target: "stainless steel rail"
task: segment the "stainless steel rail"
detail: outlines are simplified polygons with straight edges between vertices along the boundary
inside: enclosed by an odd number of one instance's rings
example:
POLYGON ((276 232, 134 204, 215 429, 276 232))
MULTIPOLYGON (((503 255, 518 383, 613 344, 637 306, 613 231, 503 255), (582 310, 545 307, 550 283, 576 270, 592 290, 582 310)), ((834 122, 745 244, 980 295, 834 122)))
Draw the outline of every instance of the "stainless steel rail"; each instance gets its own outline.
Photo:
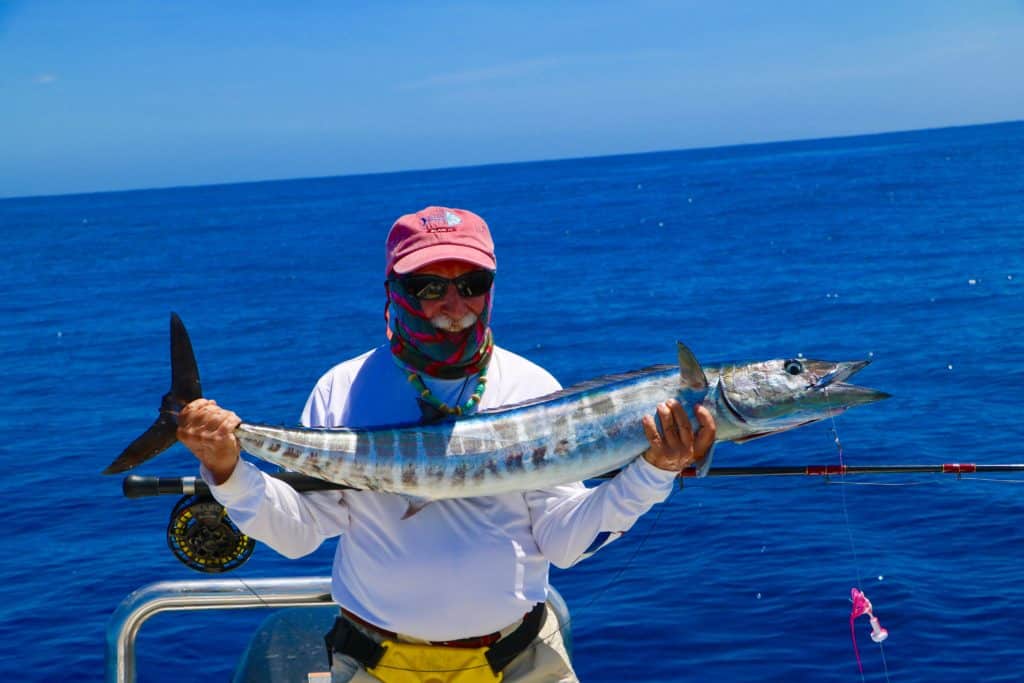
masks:
POLYGON ((217 579, 157 582, 138 589, 124 599, 112 615, 107 627, 106 678, 107 683, 134 683, 136 679, 135 654, 135 639, 143 623, 155 614, 167 611, 268 608, 319 605, 332 603, 329 577, 252 579, 244 581, 236 579, 217 579))

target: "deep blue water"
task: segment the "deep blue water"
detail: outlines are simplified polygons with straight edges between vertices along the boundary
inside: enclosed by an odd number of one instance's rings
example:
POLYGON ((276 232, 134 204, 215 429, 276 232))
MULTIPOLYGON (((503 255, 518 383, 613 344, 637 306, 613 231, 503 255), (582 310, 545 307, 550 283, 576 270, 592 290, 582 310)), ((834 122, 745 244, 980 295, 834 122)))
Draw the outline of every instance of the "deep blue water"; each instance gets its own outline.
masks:
MULTIPOLYGON (((432 203, 468 207, 488 218, 499 247, 499 271, 494 326, 499 343, 549 368, 564 384, 675 359, 674 340, 684 340, 704 362, 796 356, 875 360, 857 381, 894 393, 894 399, 841 416, 836 423, 847 464, 1023 461, 1024 345, 1024 123, 840 139, 395 174, 0 201, 3 244, 0 343, 6 399, 0 420, 6 476, 0 481, 5 522, 0 570, 0 680, 101 680, 105 628, 112 609, 133 589, 156 580, 198 578, 169 554, 163 536, 172 499, 122 499, 119 480, 98 473, 153 417, 168 382, 167 314, 175 309, 189 325, 208 394, 253 421, 294 422, 312 384, 324 369, 381 341, 383 238, 394 217, 432 203)), ((552 573, 573 611, 577 669, 584 681, 860 681, 849 636, 849 588, 861 583, 891 635, 881 652, 857 623, 866 681, 922 681, 1018 681, 1024 652, 1024 475, 985 479, 925 475, 824 482, 819 479, 717 479, 689 483, 617 543, 574 569, 552 573)), ((226 680, 261 612, 160 615, 142 627, 140 681, 226 680)), ((837 463, 838 452, 828 423, 717 451, 717 465, 837 463)), ((327 574, 333 548, 291 562, 261 546, 236 577, 327 574)), ((193 460, 179 447, 140 469, 147 474, 193 474, 193 460)))

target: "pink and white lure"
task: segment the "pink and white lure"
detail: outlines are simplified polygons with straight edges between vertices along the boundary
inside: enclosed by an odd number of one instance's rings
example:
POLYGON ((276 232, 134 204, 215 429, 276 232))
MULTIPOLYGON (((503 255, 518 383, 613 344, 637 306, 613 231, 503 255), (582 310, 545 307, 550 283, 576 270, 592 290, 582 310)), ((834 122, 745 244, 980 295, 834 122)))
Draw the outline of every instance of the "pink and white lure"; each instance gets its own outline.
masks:
POLYGON ((851 595, 852 607, 850 621, 851 637, 859 670, 863 675, 863 669, 857 645, 855 630, 855 620, 862 615, 868 615, 872 631, 870 637, 876 643, 880 643, 888 637, 888 631, 880 625, 878 618, 874 616, 872 604, 863 592, 855 588, 851 588, 851 595))

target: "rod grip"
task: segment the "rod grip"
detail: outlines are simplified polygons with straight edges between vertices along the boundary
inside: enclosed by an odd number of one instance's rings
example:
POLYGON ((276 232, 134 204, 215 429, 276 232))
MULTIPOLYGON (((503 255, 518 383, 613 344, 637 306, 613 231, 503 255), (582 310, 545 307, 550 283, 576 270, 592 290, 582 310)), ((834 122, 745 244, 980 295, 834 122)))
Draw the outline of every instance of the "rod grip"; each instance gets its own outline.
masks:
POLYGON ((208 487, 204 482, 193 477, 164 477, 129 475, 123 481, 122 488, 124 496, 128 498, 139 498, 166 495, 178 495, 198 493, 208 493, 208 487))

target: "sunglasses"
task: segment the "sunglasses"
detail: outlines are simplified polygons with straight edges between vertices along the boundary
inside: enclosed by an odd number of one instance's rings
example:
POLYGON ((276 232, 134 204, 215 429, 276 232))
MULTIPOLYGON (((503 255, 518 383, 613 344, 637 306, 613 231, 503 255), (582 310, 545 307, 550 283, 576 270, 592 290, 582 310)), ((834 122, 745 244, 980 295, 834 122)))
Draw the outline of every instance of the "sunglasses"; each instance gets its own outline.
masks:
POLYGON ((446 296, 449 284, 453 284, 461 297, 469 298, 484 295, 490 290, 494 280, 494 272, 487 270, 474 270, 452 279, 445 278, 433 275, 409 275, 401 276, 399 280, 406 292, 420 300, 439 300, 446 296))

